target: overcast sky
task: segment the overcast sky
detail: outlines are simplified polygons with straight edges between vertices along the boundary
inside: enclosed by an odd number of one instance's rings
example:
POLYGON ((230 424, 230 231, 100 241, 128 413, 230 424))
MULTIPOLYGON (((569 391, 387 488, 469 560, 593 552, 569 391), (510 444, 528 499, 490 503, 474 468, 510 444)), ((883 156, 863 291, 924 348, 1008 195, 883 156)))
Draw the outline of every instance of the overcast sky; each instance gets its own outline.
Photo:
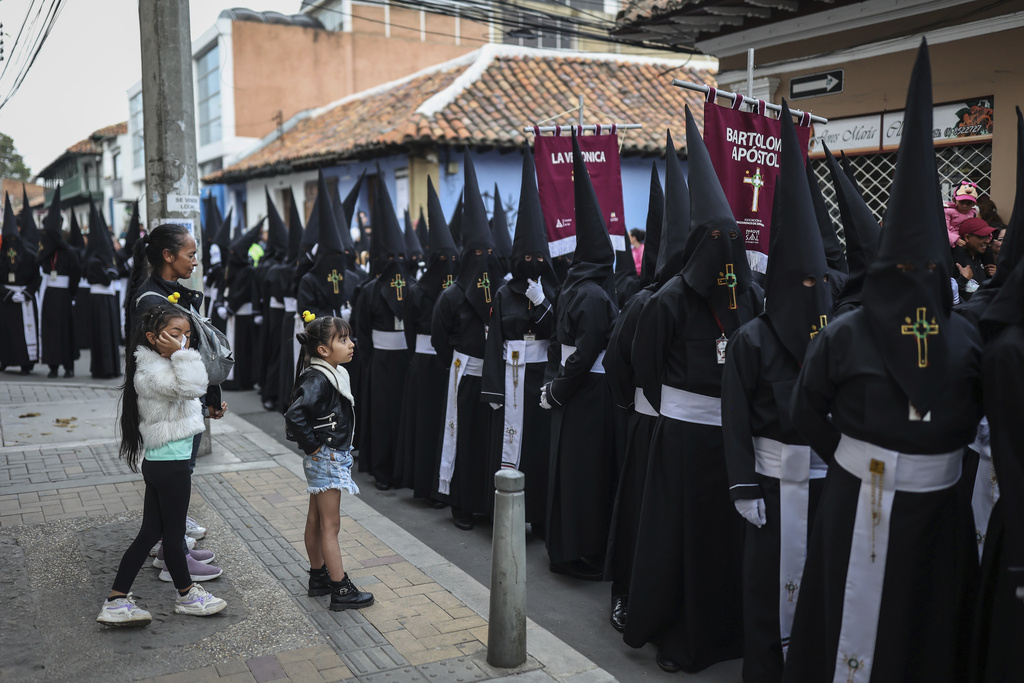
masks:
MULTIPOLYGON (((0 111, 0 132, 10 135, 33 173, 40 171, 70 146, 100 128, 128 119, 127 89, 141 78, 141 68, 138 0, 67 0, 64 8, 18 92, 0 111)), ((246 7, 260 11, 275 11, 291 14, 299 12, 302 0, 189 0, 192 38, 196 38, 211 27, 222 9, 246 7)), ((0 20, 3 24, 5 58, 10 58, 15 39, 31 0, 3 0, 0 4, 0 20)), ((3 87, 9 87, 9 74, 3 79, 3 87)))

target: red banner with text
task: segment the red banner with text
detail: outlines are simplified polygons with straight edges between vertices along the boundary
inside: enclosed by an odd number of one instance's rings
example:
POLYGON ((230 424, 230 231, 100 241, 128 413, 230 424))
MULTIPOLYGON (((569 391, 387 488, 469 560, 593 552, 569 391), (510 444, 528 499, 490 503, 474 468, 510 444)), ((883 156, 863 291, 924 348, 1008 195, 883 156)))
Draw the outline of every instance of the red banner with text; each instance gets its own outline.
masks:
MULTIPOLYGON (((781 124, 779 120, 764 115, 764 101, 758 101, 758 112, 739 111, 740 104, 734 104, 732 108, 719 106, 708 100, 704 108, 704 140, 719 179, 745 240, 747 251, 761 253, 764 257, 749 254, 752 266, 762 271, 768 251, 773 200, 776 180, 779 173, 781 124)), ((808 119, 796 126, 798 139, 806 161, 810 132, 808 119)), ((736 102, 741 103, 743 99, 738 97, 736 102)))
MULTIPOLYGON (((573 149, 571 136, 542 136, 538 134, 535 139, 535 158, 539 193, 551 255, 557 256, 575 251, 576 239, 573 175, 573 149)), ((577 139, 614 247, 618 252, 625 249, 625 228, 618 136, 613 134, 581 136, 577 139)))

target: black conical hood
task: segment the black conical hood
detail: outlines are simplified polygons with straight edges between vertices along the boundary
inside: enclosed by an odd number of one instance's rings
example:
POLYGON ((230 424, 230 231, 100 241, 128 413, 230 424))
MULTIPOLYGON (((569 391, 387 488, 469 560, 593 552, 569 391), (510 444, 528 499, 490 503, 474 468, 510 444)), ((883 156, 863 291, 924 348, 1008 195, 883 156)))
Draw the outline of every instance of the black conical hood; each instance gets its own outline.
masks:
POLYGON ((354 243, 351 238, 351 223, 355 216, 355 208, 366 174, 364 170, 341 203, 345 218, 343 227, 349 235, 349 238, 345 245, 347 249, 350 242, 354 254, 354 243))
POLYGON ((419 211, 419 216, 414 226, 414 233, 423 252, 424 257, 429 256, 430 245, 429 242, 429 232, 423 207, 421 204, 419 211))
POLYGON ((805 166, 807 184, 810 190, 813 207, 816 218, 828 265, 831 270, 848 273, 848 265, 842 246, 834 228, 832 219, 829 213, 811 162, 809 159, 805 166))
POLYGON ((408 258, 418 261, 423 258, 423 249, 417 236, 410 218, 408 210, 404 211, 405 226, 404 235, 405 251, 408 258))
POLYGON ((849 159, 845 154, 845 151, 841 151, 841 167, 844 173, 850 181, 851 185, 857 192, 860 196, 861 191, 857 182, 854 169, 849 159))
MULTIPOLYGON (((132 206, 132 211, 125 239, 125 251, 130 257, 134 252, 135 246, 141 237, 141 223, 139 211, 139 202, 137 199, 132 206)), ((212 229, 203 231, 204 247, 204 251, 208 253, 209 249, 209 242, 212 237, 212 229)), ((216 204, 214 200, 214 210, 219 221, 219 211, 216 210, 216 204)), ((74 224, 74 218, 72 220, 74 224)))
POLYGON ((70 223, 68 244, 74 249, 83 250, 87 246, 78 221, 76 211, 70 210, 70 223))
POLYGON ((63 250, 69 248, 63 238, 61 228, 62 221, 60 195, 61 189, 59 185, 55 190, 48 213, 44 218, 41 240, 42 247, 38 256, 44 259, 50 257, 55 250, 63 250))
MULTIPOLYGON (((30 207, 25 185, 23 183, 23 202, 20 215, 22 221, 21 234, 22 240, 27 243, 31 243, 36 252, 38 252, 42 241, 42 234, 36 224, 33 213, 30 207)), ((55 190, 55 194, 59 195, 60 187, 55 190)))
POLYGON ((273 258, 280 258, 284 256, 288 248, 289 236, 288 230, 268 190, 265 186, 265 194, 267 205, 267 225, 268 231, 266 251, 265 257, 273 258))
POLYGON ((288 240, 288 249, 286 257, 286 263, 293 265, 300 255, 300 248, 302 241, 304 232, 304 228, 302 224, 301 215, 291 188, 288 189, 289 199, 289 217, 288 240))
POLYGON ((88 244, 86 251, 87 256, 96 258, 107 267, 113 265, 114 259, 114 253, 111 234, 103 218, 90 195, 89 199, 90 215, 90 227, 88 244))
POLYGON ((221 253, 221 257, 222 261, 226 261, 228 252, 231 242, 233 210, 229 207, 227 214, 221 222, 213 240, 213 244, 217 245, 221 253))
MULTIPOLYGON (((205 198, 205 219, 202 230, 202 262, 204 273, 212 268, 211 257, 211 251, 217 232, 220 227, 222 220, 216 198, 211 194, 205 198)), ((133 253, 134 246, 130 247, 127 242, 132 238, 130 226, 128 236, 126 240, 126 249, 129 254, 133 253)), ((138 210, 138 201, 134 203, 133 216, 134 220, 138 210)), ((137 241, 139 231, 136 225, 135 235, 137 241)))
POLYGON ((9 195, 5 192, 4 209, 2 228, 2 237, 0 241, 2 245, 2 253, 0 259, 8 273, 16 273, 23 259, 34 259, 35 253, 29 250, 30 245, 23 240, 18 229, 17 220, 12 207, 9 195))
POLYGON ((573 171, 574 187, 576 247, 574 252, 573 265, 584 263, 607 268, 611 274, 614 260, 614 254, 604 217, 594 189, 575 134, 573 134, 573 171))
POLYGON ((329 184, 329 188, 331 196, 332 209, 341 241, 345 252, 349 254, 355 254, 355 245, 350 233, 351 217, 346 211, 344 204, 341 199, 337 181, 333 178, 329 184))
POLYGON ((494 199, 491 226, 492 237, 494 241, 494 254, 498 259, 506 273, 511 271, 511 261, 513 249, 509 228, 507 216, 501 201, 500 191, 496 183, 494 189, 494 199))
POLYGON ((780 173, 776 184, 777 220, 772 225, 770 254, 766 270, 765 314, 779 339, 797 361, 802 364, 809 341, 827 324, 833 309, 832 293, 828 281, 829 271, 802 152, 787 101, 783 99, 780 117, 781 127, 780 173), (805 287, 805 281, 814 283, 805 287))
MULTIPOLYGON (((689 190, 681 164, 678 158, 670 132, 666 134, 666 173, 664 203, 661 213, 663 218, 660 226, 661 242, 657 249, 657 264, 654 277, 659 286, 681 272, 684 264, 684 254, 690 232, 691 211, 689 190)), ((646 243, 649 249, 652 242, 651 232, 648 232, 646 243)))
POLYGON ((458 251, 456 245, 449 231, 441 206, 440 201, 433 184, 432 179, 428 176, 427 181, 429 226, 428 230, 431 258, 436 254, 445 254, 452 258, 458 255, 458 251))
POLYGON ((932 131, 933 106, 930 62, 926 40, 922 41, 909 85, 902 133, 890 199, 884 218, 877 257, 869 267, 862 294, 864 312, 886 368, 922 416, 928 413, 944 379, 953 331, 950 322, 952 299, 950 280, 951 261, 937 170, 932 131))
POLYGON ((318 191, 313 210, 307 225, 307 235, 311 228, 316 231, 316 244, 318 245, 317 258, 326 253, 340 254, 344 251, 333 210, 331 198, 322 170, 318 170, 318 191))
POLYGON ((1020 107, 1016 107, 1017 124, 1016 171, 1016 194, 1010 219, 1007 225, 1006 235, 998 256, 996 274, 985 284, 989 287, 999 287, 1006 281, 1012 271, 1024 258, 1024 222, 1024 119, 1020 107))
POLYGON ((13 249, 21 242, 20 233, 18 229, 16 216, 14 214, 10 199, 9 194, 5 192, 4 203, 4 212, 2 226, 2 231, 0 231, 0 243, 10 245, 13 249))
POLYGON ((455 208, 453 211, 451 219, 448 224, 450 234, 457 247, 461 252, 463 243, 462 230, 462 219, 464 206, 463 203, 464 190, 459 193, 459 197, 455 208))
POLYGON ((478 250, 486 251, 494 249, 494 243, 490 230, 486 212, 479 186, 474 163, 467 147, 464 154, 464 165, 465 181, 459 225, 461 232, 463 252, 478 250))
MULTIPOLYGON (((387 189, 386 183, 382 181, 378 185, 375 210, 373 242, 378 255, 382 258, 392 256, 396 258, 406 255, 405 239, 395 211, 394 205, 387 189)), ((378 178, 385 178, 378 164, 377 171, 378 178)))
POLYGON ((837 304, 845 307, 859 305, 862 290, 868 267, 873 261, 877 252, 881 229, 874 215, 826 145, 824 151, 836 193, 846 240, 846 255, 848 267, 848 279, 837 304))
MULTIPOLYGON (((654 282, 661 251, 661 244, 663 237, 663 228, 665 199, 656 162, 652 161, 651 181, 646 226, 646 232, 640 276, 641 286, 648 286, 654 282)), ((687 226, 689 221, 688 210, 687 212, 687 226)))
POLYGON ((745 241, 738 227, 703 140, 690 110, 686 106, 686 132, 689 172, 688 180, 690 203, 690 232, 685 249, 682 275, 688 286, 708 301, 727 333, 740 325, 738 313, 739 299, 749 288, 752 280, 745 249, 745 241))
POLYGON ((553 271, 537 182, 535 161, 528 144, 524 146, 521 185, 514 237, 512 244, 511 271, 515 279, 526 278, 536 280, 540 278, 541 285, 549 285, 553 288, 557 286, 557 278, 553 271), (524 260, 527 255, 531 257, 530 261, 524 260))

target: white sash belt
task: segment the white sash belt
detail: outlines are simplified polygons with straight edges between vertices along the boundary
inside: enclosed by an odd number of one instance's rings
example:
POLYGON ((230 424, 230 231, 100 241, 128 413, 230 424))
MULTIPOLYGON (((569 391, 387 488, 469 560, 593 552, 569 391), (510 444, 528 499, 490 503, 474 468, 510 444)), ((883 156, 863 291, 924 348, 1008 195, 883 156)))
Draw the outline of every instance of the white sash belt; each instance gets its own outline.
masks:
POLYGON ((108 285, 96 284, 87 285, 91 294, 106 295, 112 295, 116 294, 113 284, 108 285))
POLYGON ((823 478, 827 475, 827 465, 808 446, 786 444, 764 437, 755 437, 753 441, 755 456, 755 471, 764 476, 780 480, 780 521, 779 612, 780 631, 784 657, 787 651, 806 558, 809 511, 809 480, 823 478))
MULTIPOLYGON (((565 366, 568 358, 577 350, 575 346, 561 344, 561 365, 565 366)), ((602 350, 590 370, 590 372, 605 374, 605 370, 603 365, 603 361, 605 356, 605 351, 602 350)))
POLYGON ((454 352, 449 374, 449 379, 447 388, 448 394, 444 427, 441 460, 439 471, 439 492, 446 495, 450 494, 450 483, 454 473, 457 441, 458 421, 457 399, 459 386, 465 375, 482 376, 483 359, 469 356, 459 352, 454 352))
POLYGON ((407 350, 407 342, 404 331, 390 331, 372 330, 372 344, 374 349, 383 350, 407 350))
POLYGON ((240 315, 244 316, 253 314, 253 307, 251 302, 245 302, 234 314, 235 317, 240 315))
POLYGON ((422 334, 416 334, 416 347, 415 352, 420 354, 429 355, 436 355, 436 350, 433 348, 430 335, 422 334))
POLYGON ((283 301, 275 297, 271 297, 269 303, 269 309, 285 309, 285 305, 283 301))
POLYGON ((58 275, 54 278, 48 275, 45 275, 44 279, 48 287, 59 288, 69 288, 70 284, 68 275, 58 275))
POLYGON ((980 454, 979 461, 974 483, 972 499, 972 505, 973 515, 976 527, 976 536, 978 544, 979 561, 984 548, 988 524, 993 506, 1000 496, 999 487, 991 457, 990 433, 987 418, 983 417, 979 425, 976 440, 971 444, 971 448, 980 454))
POLYGON ((524 423, 525 386, 525 373, 527 365, 533 363, 543 363, 547 361, 547 352, 550 342, 546 340, 510 340, 504 342, 503 352, 505 363, 505 386, 502 441, 502 468, 518 469, 521 460, 522 434, 524 423))
POLYGON ((638 387, 635 389, 634 406, 634 410, 638 413, 653 417, 657 417, 659 413, 647 399, 642 389, 638 387))
MULTIPOLYGON (((32 296, 26 296, 25 300, 21 302, 23 323, 25 341, 28 360, 32 362, 38 362, 38 334, 34 306, 35 302, 32 296)), ((10 284, 6 285, 7 289, 17 293, 25 293, 27 286, 10 284)))
POLYGON ((301 317, 294 310, 291 312, 293 319, 293 332, 292 336, 293 348, 293 359, 297 364, 301 351, 301 345, 297 340, 296 335, 305 330, 305 324, 301 317))
POLYGON ((889 540, 889 531, 895 492, 932 492, 947 489, 955 484, 960 477, 962 461, 962 450, 938 455, 903 454, 843 435, 835 454, 835 460, 841 467, 861 480, 845 588, 834 683, 853 681, 868 682, 871 678, 889 540))
POLYGON ((297 312, 297 299, 294 297, 284 297, 283 300, 284 308, 286 312, 297 312))
POLYGON ((721 426, 721 399, 717 397, 711 397, 691 392, 666 385, 662 385, 662 393, 660 413, 665 416, 676 420, 712 426, 721 426))

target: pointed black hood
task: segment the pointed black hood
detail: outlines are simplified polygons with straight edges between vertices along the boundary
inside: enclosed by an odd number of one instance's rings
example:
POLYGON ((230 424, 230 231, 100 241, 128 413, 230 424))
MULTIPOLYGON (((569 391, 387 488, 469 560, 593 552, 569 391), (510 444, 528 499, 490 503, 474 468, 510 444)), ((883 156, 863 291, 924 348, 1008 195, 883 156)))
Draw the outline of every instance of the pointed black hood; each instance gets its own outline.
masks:
POLYGON ((16 273, 21 263, 28 259, 34 260, 34 252, 30 251, 30 246, 24 242, 18 229, 17 220, 11 204, 9 195, 5 192, 4 209, 2 228, 2 254, 0 262, 4 264, 4 269, 9 273, 16 273))
MULTIPOLYGON (((355 245, 350 233, 351 217, 346 211, 344 203, 341 199, 337 181, 332 178, 328 184, 331 197, 332 209, 340 239, 345 253, 351 257, 355 256, 355 245)), ((349 265, 354 268, 354 257, 349 265)))
POLYGON ((877 256, 869 267, 862 294, 864 312, 886 368, 921 415, 928 413, 942 383, 950 348, 952 295, 950 281, 951 260, 945 224, 932 135, 932 87, 929 55, 926 40, 922 41, 909 85, 902 134, 890 199, 884 218, 877 256))
MULTIPOLYGON (((680 273, 685 264, 684 255, 690 232, 691 211, 689 190, 681 164, 678 158, 670 132, 666 134, 666 174, 664 204, 661 210, 662 220, 660 228, 661 242, 657 249, 657 263, 653 278, 660 288, 671 278, 680 273)), ((649 249, 653 239, 649 231, 646 240, 649 249)))
POLYGON ((44 219, 39 256, 40 261, 51 258, 56 251, 69 249, 61 234, 62 221, 60 201, 60 189, 59 185, 55 190, 49 211, 44 219))
POLYGON ((451 285, 458 271, 457 256, 458 252, 449 232, 445 218, 432 179, 428 175, 427 182, 427 200, 429 223, 428 235, 430 247, 427 268, 418 280, 418 286, 423 289, 431 300, 435 300, 444 289, 451 285))
POLYGON ((509 231, 507 215, 501 201, 500 191, 496 183, 494 189, 494 199, 491 226, 492 237, 494 242, 494 254, 504 272, 500 273, 502 277, 511 272, 512 240, 509 231))
POLYGON ((772 223, 770 253, 767 266, 765 316, 782 343, 798 363, 802 363, 810 340, 827 325, 833 310, 832 290, 827 281, 830 275, 820 232, 820 224, 816 218, 803 156, 787 102, 783 99, 780 117, 781 127, 780 173, 776 183, 777 221, 772 223))
POLYGON ((814 210, 829 269, 843 273, 849 273, 847 260, 840 241, 835 230, 811 162, 808 160, 805 166, 807 183, 809 187, 814 210))
MULTIPOLYGON (((33 212, 30 207, 25 185, 23 183, 23 203, 19 215, 21 219, 21 237, 24 242, 32 245, 33 253, 38 254, 41 248, 43 236, 36 224, 33 212)), ((59 194, 59 186, 55 192, 59 194)))
MULTIPOLYGON (((640 275, 641 286, 645 287, 655 282, 655 275, 661 251, 664 215, 665 198, 656 162, 652 160, 652 167, 650 191, 646 227, 646 233, 640 275)), ((687 226, 689 217, 687 212, 687 226)))
POLYGON ((87 258, 96 259, 106 267, 114 266, 114 252, 111 234, 103 217, 90 196, 89 198, 90 216, 89 222, 90 226, 89 238, 86 252, 87 258))
POLYGON ((577 140, 574 133, 573 138, 573 167, 576 245, 572 261, 562 291, 568 291, 574 285, 585 280, 592 280, 604 289, 613 303, 617 300, 615 289, 613 265, 615 256, 601 208, 599 204, 577 140))
MULTIPOLYGON (((222 220, 216 198, 211 194, 205 198, 205 218, 202 229, 202 263, 205 274, 212 267, 211 258, 211 251, 217 232, 221 226, 222 220)), ((130 227, 129 234, 126 240, 126 248, 129 254, 133 253, 133 247, 129 247, 127 243, 132 237, 130 227)), ((138 210, 138 202, 136 200, 133 211, 133 219, 134 221, 138 210)), ((139 231, 135 229, 136 237, 139 231)))
POLYGON ((841 168, 853 187, 860 196, 861 191, 857 182, 854 169, 849 159, 845 154, 845 151, 841 151, 841 168))
POLYGON ((839 206, 846 242, 846 256, 848 267, 848 279, 836 302, 837 307, 847 308, 860 305, 862 290, 868 267, 873 261, 877 252, 881 229, 873 214, 847 175, 843 172, 835 158, 825 145, 825 159, 828 164, 839 206))
POLYGON ((493 298, 498 288, 502 284, 493 252, 494 247, 486 212, 472 158, 467 147, 464 153, 464 166, 465 182, 463 194, 463 209, 461 218, 462 242, 462 253, 458 283, 465 293, 466 299, 485 323, 488 321, 493 298))
POLYGON ((249 263, 249 249, 258 242, 261 236, 266 217, 263 217, 260 221, 247 231, 236 237, 230 244, 228 262, 234 265, 245 265, 249 263))
POLYGON ((233 210, 230 208, 222 221, 218 229, 212 242, 212 246, 216 246, 219 253, 216 258, 211 251, 211 259, 212 265, 216 265, 220 262, 226 264, 231 241, 233 210))
POLYGON ((376 274, 378 275, 377 290, 381 292, 389 308, 397 318, 404 318, 406 297, 412 284, 406 260, 406 247, 403 232, 399 225, 394 206, 386 185, 382 171, 378 164, 377 175, 380 180, 375 198, 373 245, 377 261, 376 274))
POLYGON ((342 210, 344 211, 344 220, 339 216, 335 216, 342 221, 342 226, 348 235, 348 239, 342 241, 346 248, 351 248, 354 255, 355 247, 354 242, 351 237, 351 227, 352 221, 355 216, 355 207, 367 172, 364 170, 341 203, 342 210))
POLYGON ((410 218, 408 210, 404 212, 405 223, 404 238, 407 260, 414 266, 423 260, 424 256, 424 252, 410 218))
POLYGON ((738 227, 695 121, 688 107, 686 107, 686 133, 689 164, 690 232, 684 254, 683 278, 689 286, 707 300, 724 328, 729 332, 739 326, 739 298, 749 289, 752 279, 746 255, 744 239, 738 227))
POLYGON ((315 230, 317 249, 317 258, 326 253, 340 254, 344 251, 333 210, 331 196, 324 177, 322 171, 318 171, 318 193, 306 228, 307 236, 310 230, 315 230))
POLYGON ((87 246, 78 221, 76 212, 72 209, 70 212, 69 245, 71 248, 77 250, 79 254, 84 254, 87 246))
POLYGON ((549 300, 554 301, 554 294, 557 290, 558 280, 553 270, 537 183, 535 161, 528 144, 524 146, 521 185, 514 237, 512 244, 511 271, 513 276, 512 283, 522 282, 524 292, 527 279, 539 280, 547 293, 552 292, 549 300))
POLYGON ((305 277, 312 277, 318 290, 323 294, 331 309, 339 310, 349 303, 355 284, 347 275, 346 268, 347 263, 333 211, 331 197, 322 171, 318 171, 318 190, 313 209, 306 227, 306 236, 303 241, 307 240, 311 229, 317 236, 317 251, 313 265, 305 277))
MULTIPOLYGON (((139 202, 137 199, 132 206, 132 211, 125 239, 125 245, 124 249, 129 257, 134 253, 135 246, 141 237, 141 223, 139 211, 139 202)), ((209 245, 209 241, 212 237, 213 229, 203 231, 204 246, 204 250, 208 255, 209 245)), ((214 209, 216 212, 216 205, 214 201, 214 209)), ((219 220, 219 211, 217 211, 217 217, 219 220)))
POLYGON ((448 224, 450 234, 457 247, 461 253, 463 240, 462 233, 462 219, 464 206, 463 205, 464 190, 459 193, 459 197, 451 219, 448 224))
POLYGON ((287 251, 289 239, 289 234, 284 222, 270 195, 269 191, 265 186, 265 195, 267 206, 267 227, 268 233, 266 251, 264 258, 268 260, 281 260, 287 251))
POLYGON ((288 240, 288 248, 285 260, 289 264, 294 264, 299 257, 304 230, 300 213, 291 188, 289 188, 289 217, 288 240))

